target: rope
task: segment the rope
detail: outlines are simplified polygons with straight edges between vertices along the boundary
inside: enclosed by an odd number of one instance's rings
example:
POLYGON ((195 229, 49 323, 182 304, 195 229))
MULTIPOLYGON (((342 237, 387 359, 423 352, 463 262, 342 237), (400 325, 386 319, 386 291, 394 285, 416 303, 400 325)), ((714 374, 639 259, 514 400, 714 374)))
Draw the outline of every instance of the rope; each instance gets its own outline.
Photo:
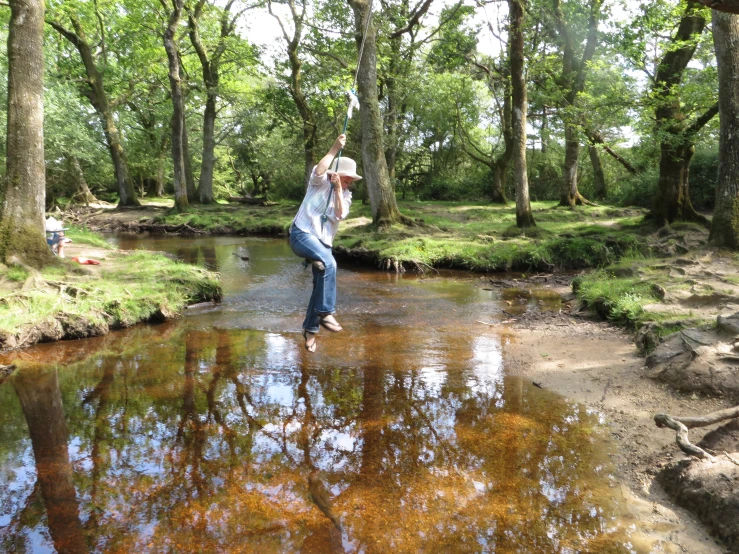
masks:
MULTIPOLYGON (((357 68, 354 77, 350 93, 356 97, 355 89, 357 81, 365 44, 372 14, 373 0, 370 0, 368 12, 357 61, 357 68)), ((327 212, 328 208, 334 188, 334 184, 331 183, 324 211, 320 218, 321 222, 322 229, 327 218, 327 212)), ((347 129, 349 116, 349 111, 351 108, 352 98, 350 98, 341 134, 345 134, 347 129)), ((343 147, 341 148, 336 157, 336 169, 339 170, 339 164, 343 151, 343 147)))
MULTIPOLYGON (((359 52, 358 56, 357 67, 350 92, 350 94, 356 96, 355 88, 362 59, 365 44, 372 14, 373 0, 370 0, 368 12, 359 52)), ((349 116, 349 111, 351 108, 352 99, 350 97, 349 104, 343 125, 342 134, 345 134, 347 129, 349 116)), ((343 147, 336 156, 336 166, 337 170, 343 151, 343 147)))

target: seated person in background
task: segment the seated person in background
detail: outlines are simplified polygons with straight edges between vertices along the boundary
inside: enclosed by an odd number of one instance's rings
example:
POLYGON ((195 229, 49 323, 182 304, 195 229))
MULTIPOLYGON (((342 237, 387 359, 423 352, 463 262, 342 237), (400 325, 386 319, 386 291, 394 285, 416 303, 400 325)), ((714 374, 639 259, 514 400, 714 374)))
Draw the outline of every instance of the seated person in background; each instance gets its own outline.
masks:
POLYGON ((64 232, 68 229, 62 227, 62 222, 52 217, 46 220, 46 233, 47 243, 54 254, 61 258, 64 258, 64 244, 71 241, 66 238, 64 232))

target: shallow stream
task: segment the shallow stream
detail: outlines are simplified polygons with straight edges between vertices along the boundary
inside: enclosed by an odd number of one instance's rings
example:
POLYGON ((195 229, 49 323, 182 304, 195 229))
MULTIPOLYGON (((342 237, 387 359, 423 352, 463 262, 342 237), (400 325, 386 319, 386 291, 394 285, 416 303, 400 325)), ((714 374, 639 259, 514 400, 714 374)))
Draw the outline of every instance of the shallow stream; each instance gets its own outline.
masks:
POLYGON ((0 389, 0 551, 5 552, 389 552, 604 553, 633 551, 610 461, 612 450, 601 414, 506 374, 506 350, 513 338, 488 324, 506 319, 506 312, 552 307, 551 298, 541 291, 484 291, 476 276, 459 273, 424 278, 343 267, 339 270, 338 317, 346 331, 318 334, 318 352, 307 353, 299 332, 312 281, 283 239, 213 238, 118 238, 119 247, 158 249, 221 272, 225 296, 223 304, 190 309, 182 319, 159 325, 142 325, 95 339, 42 345, 0 359, 20 368, 0 389))

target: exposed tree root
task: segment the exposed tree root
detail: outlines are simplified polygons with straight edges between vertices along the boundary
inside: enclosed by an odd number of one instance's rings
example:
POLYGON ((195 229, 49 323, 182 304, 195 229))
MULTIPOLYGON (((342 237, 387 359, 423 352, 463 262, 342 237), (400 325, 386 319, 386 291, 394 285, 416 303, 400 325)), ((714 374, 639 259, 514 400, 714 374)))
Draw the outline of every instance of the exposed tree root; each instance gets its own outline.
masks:
POLYGON ((379 267, 387 271, 393 271, 396 273, 405 273, 405 268, 403 267, 403 263, 396 258, 386 258, 379 261, 379 267))
POLYGON ((689 417, 674 417, 667 414, 658 414, 654 416, 655 424, 659 427, 668 427, 676 431, 676 441, 680 449, 687 454, 693 456, 703 459, 715 459, 715 456, 695 445, 690 442, 688 436, 688 428, 703 427, 722 421, 739 417, 739 406, 710 413, 703 416, 689 417))

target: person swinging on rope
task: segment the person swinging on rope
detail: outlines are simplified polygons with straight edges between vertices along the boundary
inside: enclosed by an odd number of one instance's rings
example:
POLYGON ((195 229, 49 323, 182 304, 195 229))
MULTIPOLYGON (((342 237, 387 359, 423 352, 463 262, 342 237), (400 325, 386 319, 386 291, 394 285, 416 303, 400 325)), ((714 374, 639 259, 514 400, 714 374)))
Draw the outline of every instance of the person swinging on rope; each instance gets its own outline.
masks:
POLYGON ((298 212, 290 226, 290 245, 294 253, 312 266, 313 278, 313 289, 302 326, 306 349, 310 352, 316 351, 316 336, 321 326, 331 332, 338 332, 343 329, 334 316, 336 297, 336 262, 332 254, 332 244, 340 221, 346 219, 352 202, 352 194, 348 187, 355 181, 362 178, 356 172, 356 161, 340 156, 346 141, 346 136, 341 133, 328 152, 313 169, 308 181, 307 191, 298 212), (338 153, 338 158, 332 163, 338 153))

